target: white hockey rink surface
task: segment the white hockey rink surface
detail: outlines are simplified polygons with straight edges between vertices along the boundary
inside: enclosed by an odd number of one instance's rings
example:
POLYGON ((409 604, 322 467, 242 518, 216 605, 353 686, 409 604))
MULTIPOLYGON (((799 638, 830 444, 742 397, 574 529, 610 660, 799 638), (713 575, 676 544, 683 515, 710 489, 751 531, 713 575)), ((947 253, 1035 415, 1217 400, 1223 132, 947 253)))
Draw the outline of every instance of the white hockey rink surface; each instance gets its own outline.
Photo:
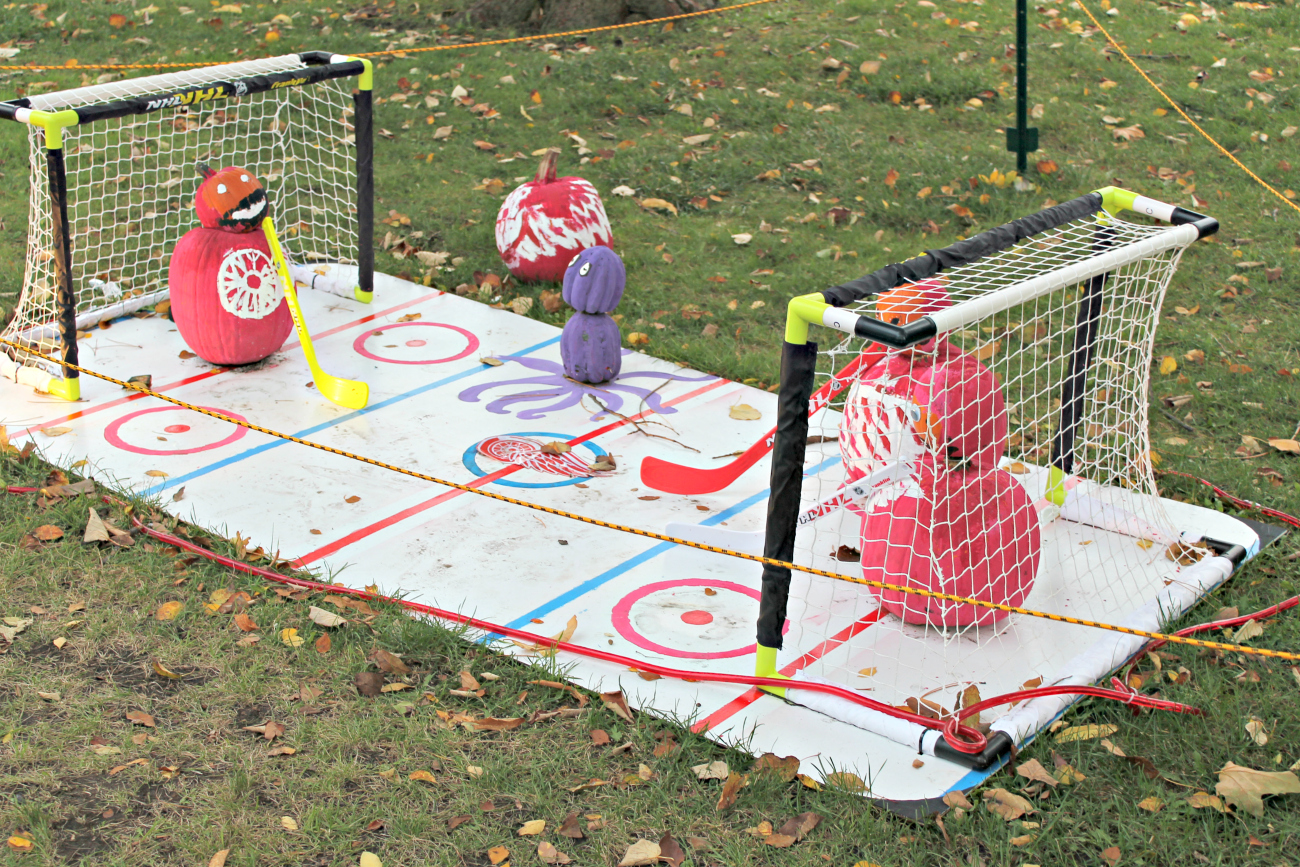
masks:
MULTIPOLYGON (((236 427, 82 375, 83 401, 73 405, 0 379, 0 418, 15 442, 31 437, 49 460, 63 467, 88 459, 81 472, 157 499, 168 512, 202 526, 244 536, 352 587, 377 584, 383 592, 544 634, 557 634, 572 615, 579 621, 572 641, 676 668, 752 674, 760 566, 567 520, 445 488, 236 427), (41 433, 52 426, 72 428, 58 437, 41 433)), ((723 491, 694 498, 665 494, 642 485, 638 466, 645 455, 710 469, 725 462, 712 458, 747 448, 775 423, 776 395, 628 352, 617 382, 588 389, 614 411, 672 425, 648 427, 700 450, 646 437, 620 418, 605 414, 561 374, 558 328, 384 275, 377 275, 373 305, 308 291, 299 293, 323 368, 370 384, 370 406, 356 412, 320 398, 294 335, 280 352, 251 369, 220 369, 191 356, 172 323, 158 318, 121 320, 81 341, 81 365, 122 378, 149 373, 157 391, 267 427, 418 471, 582 514, 658 531, 673 521, 742 530, 761 530, 766 510, 768 461, 761 461, 723 491), (619 467, 610 477, 572 479, 475 456, 477 443, 505 433, 568 442, 585 459, 612 452, 619 467), (760 421, 732 420, 727 411, 735 403, 749 403, 764 414, 760 421), (478 360, 491 355, 505 362, 493 367, 478 360)), ((595 689, 622 688, 634 707, 691 724, 719 740, 799 758, 808 773, 852 770, 869 784, 871 798, 905 802, 936 798, 953 789, 969 789, 987 777, 932 757, 915 769, 916 750, 749 688, 665 679, 647 682, 620 666, 561 656, 576 683, 595 689)), ((902 624, 876 614, 864 588, 836 582, 834 593, 845 615, 804 623, 797 600, 806 583, 795 577, 782 671, 796 675, 823 657, 845 652, 844 637, 873 629, 878 637, 864 657, 835 661, 847 667, 892 665, 889 646, 902 624)), ((987 697, 1046 674, 1099 638, 1096 629, 1048 630, 1046 621, 1012 617, 1010 629, 981 645, 972 677, 987 697)), ((1063 608, 1114 623, 1160 590, 1134 575, 1131 593, 1078 595, 1063 608)), ((1168 502, 1181 527, 1256 549, 1255 535, 1246 525, 1212 511, 1168 502)), ((808 473, 834 472, 839 459, 834 443, 809 448, 808 473)), ((1105 545, 1105 531, 1072 525, 1059 533, 1085 534, 1105 545)), ((1040 574, 1043 593, 1053 581, 1040 574)))

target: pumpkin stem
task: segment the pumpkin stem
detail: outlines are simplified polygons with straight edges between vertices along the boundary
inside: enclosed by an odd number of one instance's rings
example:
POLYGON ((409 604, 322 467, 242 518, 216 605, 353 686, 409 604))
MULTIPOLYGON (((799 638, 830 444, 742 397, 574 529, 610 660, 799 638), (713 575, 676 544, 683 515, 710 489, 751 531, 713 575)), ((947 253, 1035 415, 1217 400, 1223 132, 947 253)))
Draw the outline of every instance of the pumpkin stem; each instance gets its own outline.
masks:
POLYGON ((200 175, 205 179, 212 177, 215 173, 206 162, 198 161, 196 164, 196 168, 200 175))
POLYGON ((551 183, 556 180, 557 172, 557 163, 561 150, 553 147, 548 149, 546 153, 543 157, 534 179, 534 183, 551 183))

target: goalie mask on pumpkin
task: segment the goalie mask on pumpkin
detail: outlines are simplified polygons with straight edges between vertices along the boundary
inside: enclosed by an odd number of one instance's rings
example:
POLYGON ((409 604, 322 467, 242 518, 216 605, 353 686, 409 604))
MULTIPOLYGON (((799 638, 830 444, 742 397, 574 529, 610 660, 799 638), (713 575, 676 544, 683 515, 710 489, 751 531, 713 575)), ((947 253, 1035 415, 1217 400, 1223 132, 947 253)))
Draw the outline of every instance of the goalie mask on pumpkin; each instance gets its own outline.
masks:
POLYGON ((203 163, 198 163, 198 169, 204 180, 195 196, 195 207, 201 224, 206 227, 224 229, 240 232, 250 232, 260 228, 262 220, 269 214, 268 198, 261 184, 247 169, 230 167, 215 171, 203 163))

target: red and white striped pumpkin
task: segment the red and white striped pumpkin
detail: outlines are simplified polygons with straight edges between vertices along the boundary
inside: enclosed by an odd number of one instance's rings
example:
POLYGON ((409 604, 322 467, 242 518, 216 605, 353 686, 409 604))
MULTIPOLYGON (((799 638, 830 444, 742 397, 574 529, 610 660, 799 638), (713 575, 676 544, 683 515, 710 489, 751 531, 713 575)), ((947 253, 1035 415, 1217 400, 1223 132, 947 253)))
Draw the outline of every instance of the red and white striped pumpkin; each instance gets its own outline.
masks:
POLYGON ((522 184, 507 197, 498 214, 495 229, 497 247, 511 274, 523 281, 561 281, 573 256, 593 246, 612 246, 612 233, 608 218, 598 193, 592 184, 579 177, 556 177, 557 149, 551 149, 546 154, 533 181, 522 184))

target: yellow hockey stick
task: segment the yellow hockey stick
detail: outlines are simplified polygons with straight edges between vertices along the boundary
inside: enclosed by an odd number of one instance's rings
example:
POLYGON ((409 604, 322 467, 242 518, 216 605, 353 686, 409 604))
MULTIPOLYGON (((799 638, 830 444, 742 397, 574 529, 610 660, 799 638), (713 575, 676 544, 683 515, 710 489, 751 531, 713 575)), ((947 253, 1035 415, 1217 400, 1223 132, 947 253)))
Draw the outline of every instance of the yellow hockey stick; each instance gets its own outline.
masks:
POLYGON ((302 315, 287 262, 275 231, 272 218, 268 216, 263 220, 262 227, 283 285, 286 299, 296 328, 303 351, 312 373, 314 382, 321 394, 332 402, 351 409, 359 409, 367 406, 369 389, 366 383, 336 377, 324 372, 318 364, 311 339, 302 315))

